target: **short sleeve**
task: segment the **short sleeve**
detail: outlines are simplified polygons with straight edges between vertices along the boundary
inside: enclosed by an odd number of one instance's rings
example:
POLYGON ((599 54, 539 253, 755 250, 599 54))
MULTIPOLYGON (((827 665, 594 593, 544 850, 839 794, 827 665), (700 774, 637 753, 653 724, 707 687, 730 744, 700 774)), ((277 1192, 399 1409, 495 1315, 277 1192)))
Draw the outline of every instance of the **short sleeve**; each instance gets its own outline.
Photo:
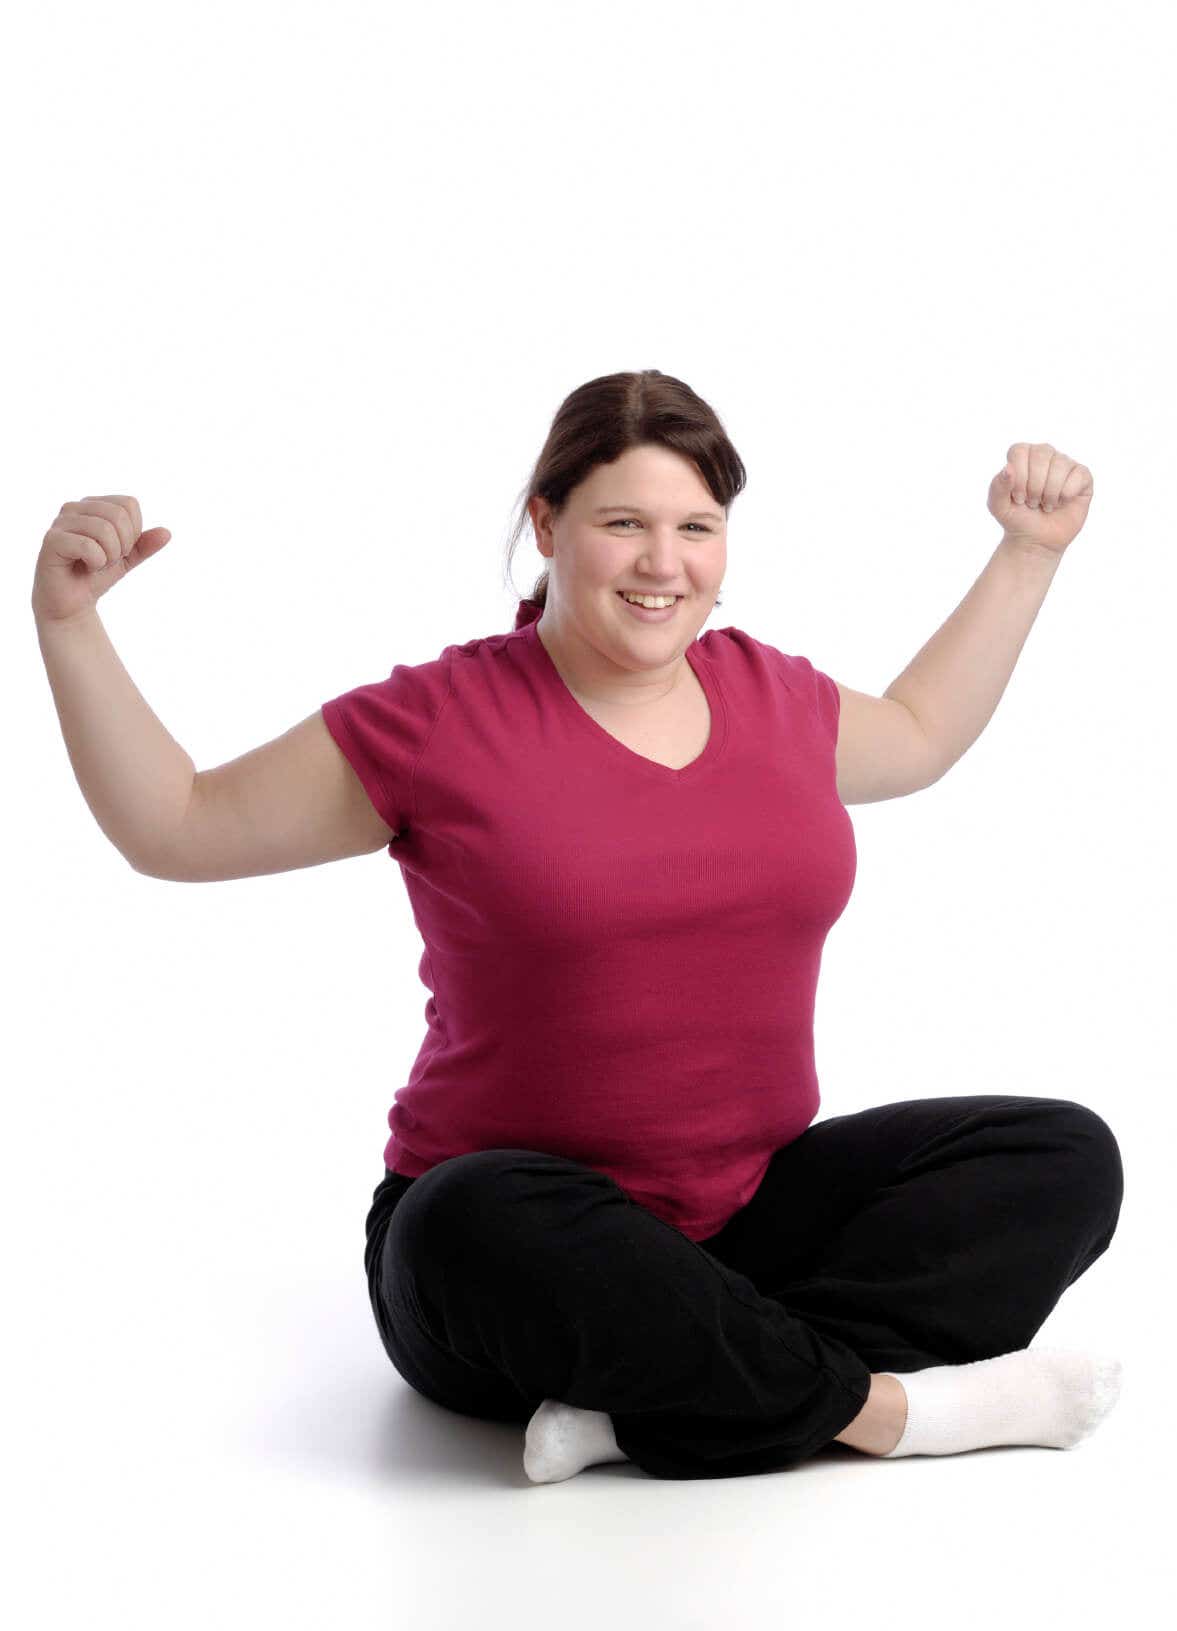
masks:
MULTIPOLYGON (((804 656, 788 654, 767 642, 752 639, 752 644, 760 651, 774 673, 778 675, 790 693, 802 703, 817 722, 824 736, 836 747, 840 712, 840 694, 836 682, 826 673, 818 669, 804 656)), ((741 632, 741 639, 751 639, 741 632)))
POLYGON ((840 703, 840 694, 836 683, 829 675, 818 669, 806 657, 794 656, 787 659, 793 667, 797 687, 804 695, 833 744, 837 743, 840 703))
POLYGON ((321 712, 330 733, 352 767, 381 818, 396 833, 413 824, 415 817, 415 780, 417 769, 450 692, 452 654, 447 651, 441 658, 419 665, 396 665, 387 679, 360 685, 321 704, 321 712))

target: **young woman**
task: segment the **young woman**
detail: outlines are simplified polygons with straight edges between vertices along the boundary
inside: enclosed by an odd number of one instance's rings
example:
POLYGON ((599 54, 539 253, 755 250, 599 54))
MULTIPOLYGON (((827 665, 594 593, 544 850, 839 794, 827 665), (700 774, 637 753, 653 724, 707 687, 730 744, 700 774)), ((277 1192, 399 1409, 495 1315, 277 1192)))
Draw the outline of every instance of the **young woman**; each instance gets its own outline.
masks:
POLYGON ((390 1112, 383 1173, 367 1216, 365 1262, 375 1323, 393 1366, 418 1392, 455 1411, 526 1425, 524 1468, 536 1483, 565 1478, 593 1462, 629 1459, 657 1477, 725 1477, 789 1467, 835 1439, 871 1455, 950 1454, 999 1443, 1070 1447, 1090 1433, 1118 1398, 1121 1365, 1113 1358, 1028 1346, 1062 1294, 1110 1245, 1124 1185, 1118 1143, 1102 1118, 1073 1100, 999 1095, 913 1099, 820 1121, 811 1024, 822 946, 852 890, 857 860, 848 805, 904 796, 931 785, 963 754, 992 714, 1061 556, 1086 516, 1091 473, 1046 444, 1014 444, 989 496, 1003 539, 968 597, 882 698, 863 694, 739 628, 704 630, 725 573, 728 514, 746 473, 715 412, 683 382, 653 370, 590 380, 562 403, 528 484, 525 507, 547 567, 508 632, 471 640, 335 697, 279 739, 199 775, 136 691, 96 617, 97 598, 168 541, 127 496, 66 503, 43 542, 31 600, 69 757, 94 817, 138 872, 178 881, 224 880, 305 867, 384 849, 400 864, 424 944, 427 1036, 390 1112))

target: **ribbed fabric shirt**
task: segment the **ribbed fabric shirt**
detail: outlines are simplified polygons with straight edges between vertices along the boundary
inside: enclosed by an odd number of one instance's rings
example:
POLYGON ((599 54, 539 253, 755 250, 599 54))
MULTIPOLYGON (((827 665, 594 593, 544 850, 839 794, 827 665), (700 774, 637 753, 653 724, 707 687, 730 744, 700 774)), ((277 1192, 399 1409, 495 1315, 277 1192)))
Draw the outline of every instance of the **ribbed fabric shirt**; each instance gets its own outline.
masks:
POLYGON ((424 1040, 388 1114, 385 1168, 413 1177, 460 1153, 516 1147, 564 1156, 605 1173, 632 1199, 698 1242, 716 1233, 753 1196, 773 1154, 809 1127, 821 1103, 812 1042, 815 994, 824 941, 849 900, 857 867, 853 827, 835 787, 838 688, 810 663, 731 627, 703 632, 684 651, 711 707, 711 732, 701 755, 679 770, 632 752, 576 701, 537 634, 538 604, 524 599, 511 632, 476 638, 323 703, 325 724, 395 837, 386 851, 399 864, 424 947, 417 972, 427 992, 424 1040))

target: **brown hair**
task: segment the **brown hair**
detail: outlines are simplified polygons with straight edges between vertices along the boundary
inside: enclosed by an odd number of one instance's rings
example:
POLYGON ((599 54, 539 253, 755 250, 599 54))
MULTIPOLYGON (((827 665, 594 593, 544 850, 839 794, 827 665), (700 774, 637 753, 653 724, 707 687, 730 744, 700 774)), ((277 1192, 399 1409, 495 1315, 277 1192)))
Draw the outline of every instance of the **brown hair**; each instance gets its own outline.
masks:
MULTIPOLYGON (((683 381, 652 368, 638 372, 621 372, 593 379, 574 390, 560 405, 520 501, 521 509, 510 535, 507 557, 507 576, 534 497, 543 497, 558 516, 572 491, 599 465, 613 462, 632 447, 658 444, 693 460, 715 501, 727 511, 747 481, 745 468, 714 410, 683 381)), ((528 598, 542 608, 545 604, 549 574, 545 566, 528 598)))

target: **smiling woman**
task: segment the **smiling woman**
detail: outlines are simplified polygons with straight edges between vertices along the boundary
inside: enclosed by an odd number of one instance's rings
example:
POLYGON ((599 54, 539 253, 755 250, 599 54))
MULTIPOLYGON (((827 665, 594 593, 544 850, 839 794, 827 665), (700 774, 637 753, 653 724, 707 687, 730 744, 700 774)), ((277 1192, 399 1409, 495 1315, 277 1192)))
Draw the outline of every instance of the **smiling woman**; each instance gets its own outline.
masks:
POLYGON ((571 689, 606 708, 654 706, 691 681, 684 655, 711 613, 726 563, 726 525, 719 513, 700 507, 710 492, 697 465, 684 454, 657 444, 640 444, 589 471, 558 508, 539 494, 529 502, 538 552, 552 560, 549 586, 541 611, 542 639, 571 689))
MULTIPOLYGON (((615 466, 625 453, 638 448, 662 449, 684 461, 696 475, 691 496, 667 509, 649 504, 646 484, 608 483, 611 489, 584 500, 583 520, 632 543, 627 553, 616 557, 624 564, 640 561, 642 541, 662 526, 699 545, 724 536, 732 504, 746 484, 746 470, 716 411, 685 382, 655 369, 598 376, 572 391, 559 407, 523 492, 509 542, 506 561, 508 579, 513 556, 529 518, 535 528, 538 510, 557 526, 566 514, 572 496, 599 468, 615 466)), ((648 562, 643 574, 623 569, 611 586, 652 591, 686 589, 683 581, 667 576, 660 582, 648 562)), ((544 611, 554 568, 544 568, 526 599, 544 611)), ((723 604, 714 585, 710 605, 723 604)), ((684 485, 676 481, 671 498, 676 500, 684 485)))
POLYGON ((1124 1188, 1119 1151, 1107 1123, 1072 1100, 999 1096, 916 1098, 822 1121, 812 1022, 824 943, 850 900, 858 859, 848 804, 898 797, 932 783, 985 724, 1056 565, 1026 533, 1003 544, 954 617, 880 699, 842 686, 811 663, 731 626, 702 633, 726 563, 726 513, 744 472, 714 413, 682 383, 650 371, 590 382, 564 404, 538 466, 527 508, 552 574, 518 610, 514 630, 466 640, 338 694, 282 737, 223 767, 198 773, 129 681, 92 607, 108 572, 147 557, 137 500, 95 497, 65 504, 44 542, 32 596, 41 646, 70 755, 92 810, 138 872, 179 881, 228 881, 386 850, 399 866, 424 946, 425 1037, 388 1113, 382 1177, 366 1220, 365 1266, 373 1315, 391 1363, 422 1396, 458 1413, 527 1425, 524 1471, 536 1482, 566 1477, 591 1461, 629 1459, 658 1476, 714 1478, 786 1468, 836 1440, 875 1455, 942 1454, 999 1442, 1070 1447, 1115 1403, 1119 1366, 1021 1355, 1061 1294, 1110 1244, 1124 1188), (100 578, 79 606, 69 584, 78 566, 100 578))

